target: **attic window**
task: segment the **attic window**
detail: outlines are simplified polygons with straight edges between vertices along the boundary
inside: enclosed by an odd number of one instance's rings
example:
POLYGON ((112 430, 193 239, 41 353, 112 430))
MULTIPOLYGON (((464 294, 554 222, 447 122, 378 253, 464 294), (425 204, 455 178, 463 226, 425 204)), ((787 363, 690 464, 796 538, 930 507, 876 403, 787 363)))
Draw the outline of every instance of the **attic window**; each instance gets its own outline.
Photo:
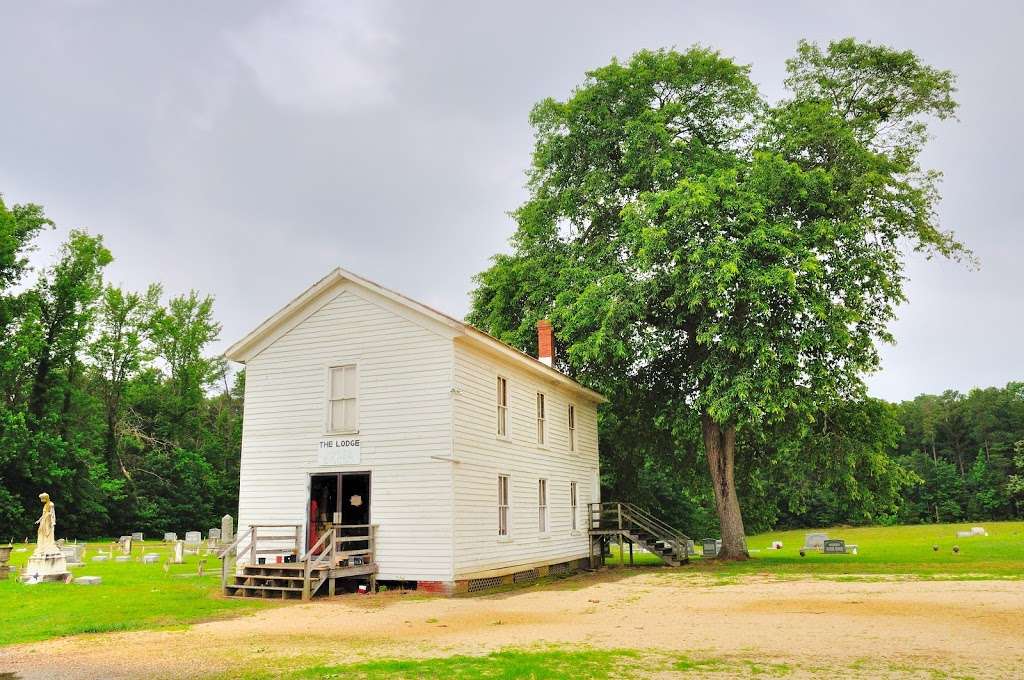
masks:
POLYGON ((329 368, 328 431, 333 432, 356 432, 358 428, 358 379, 357 368, 355 364, 340 366, 329 368))

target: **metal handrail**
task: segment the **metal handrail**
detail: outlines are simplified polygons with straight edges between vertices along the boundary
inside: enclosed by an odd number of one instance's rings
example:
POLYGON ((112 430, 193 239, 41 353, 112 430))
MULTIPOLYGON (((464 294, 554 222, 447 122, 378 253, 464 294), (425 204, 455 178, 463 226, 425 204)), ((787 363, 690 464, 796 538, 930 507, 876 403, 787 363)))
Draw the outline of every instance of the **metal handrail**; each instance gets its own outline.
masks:
POLYGON ((689 537, 682 532, 644 510, 630 503, 622 504, 632 513, 637 515, 653 525, 659 528, 664 532, 685 540, 689 540, 689 537))
POLYGON ((589 504, 590 512, 590 524, 592 529, 600 529, 603 518, 608 517, 612 520, 612 524, 617 524, 619 529, 634 527, 642 529, 658 537, 665 542, 672 544, 673 552, 682 554, 684 558, 689 556, 689 537, 678 530, 631 503, 609 502, 589 504))

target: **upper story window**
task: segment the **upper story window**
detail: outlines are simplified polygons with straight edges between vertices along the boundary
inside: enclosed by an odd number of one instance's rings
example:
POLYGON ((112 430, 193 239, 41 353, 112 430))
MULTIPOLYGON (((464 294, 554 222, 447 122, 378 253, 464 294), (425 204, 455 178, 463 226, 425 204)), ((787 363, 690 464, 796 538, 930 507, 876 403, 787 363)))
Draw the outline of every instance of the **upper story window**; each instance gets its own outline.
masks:
POLYGON ((507 379, 498 375, 496 384, 497 410, 496 414, 497 420, 497 435, 501 437, 508 437, 508 386, 507 379))
POLYGON ((576 451, 576 433, 575 408, 573 404, 569 404, 567 413, 568 429, 568 451, 576 451))
POLYGON ((355 364, 331 367, 329 373, 328 429, 332 432, 355 432, 358 428, 358 379, 357 368, 355 364))
POLYGON ((545 394, 537 392, 537 444, 542 446, 546 444, 546 416, 545 412, 546 408, 545 398, 545 394))

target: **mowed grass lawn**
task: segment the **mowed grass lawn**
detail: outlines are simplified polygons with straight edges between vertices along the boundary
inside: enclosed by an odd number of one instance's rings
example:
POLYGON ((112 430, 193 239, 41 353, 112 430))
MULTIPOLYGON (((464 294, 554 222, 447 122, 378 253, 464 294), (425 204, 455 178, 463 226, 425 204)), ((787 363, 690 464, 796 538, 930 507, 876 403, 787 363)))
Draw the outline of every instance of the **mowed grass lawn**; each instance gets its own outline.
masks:
MULTIPOLYGON (((752 558, 747 562, 725 563, 697 558, 680 571, 712 572, 718 575, 766 574, 784 576, 900 575, 927 578, 1021 578, 1024 574, 1024 522, 976 522, 965 524, 947 524, 883 527, 830 528, 770 532, 748 537, 747 542, 752 558), (803 558, 799 555, 806 533, 820 532, 858 546, 858 554, 828 555, 808 550, 803 558), (957 530, 968 530, 973 526, 980 526, 988 530, 988 536, 956 538, 957 530), (769 549, 773 541, 782 541, 782 550, 769 549)), ((660 564, 657 558, 648 554, 635 554, 636 564, 660 564)), ((618 564, 618 553, 613 546, 613 556, 608 564, 618 564)), ((701 537, 694 537, 699 547, 701 537)))
MULTIPOLYGON (((70 569, 75 576, 101 576, 103 583, 93 586, 51 583, 28 585, 20 583, 14 575, 0 582, 0 646, 69 635, 181 625, 251 610, 267 604, 256 600, 233 600, 220 596, 220 564, 215 555, 206 557, 205 576, 196 576, 198 563, 204 556, 186 555, 184 565, 171 565, 166 573, 163 566, 171 551, 156 541, 133 547, 132 562, 92 562, 98 548, 111 549, 108 543, 89 543, 85 557, 85 566, 70 569), (143 565, 139 560, 143 553, 160 553, 160 563, 143 565)), ((22 569, 35 546, 16 545, 10 563, 22 569)))

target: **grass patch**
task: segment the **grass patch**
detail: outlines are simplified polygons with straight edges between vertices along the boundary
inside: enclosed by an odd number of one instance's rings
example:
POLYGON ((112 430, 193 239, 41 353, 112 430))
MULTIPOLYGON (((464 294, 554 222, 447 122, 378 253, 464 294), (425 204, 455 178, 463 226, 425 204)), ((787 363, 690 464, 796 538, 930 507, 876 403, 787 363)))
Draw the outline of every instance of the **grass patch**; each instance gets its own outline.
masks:
MULTIPOLYGON (((839 538, 858 546, 858 554, 830 555, 809 551, 802 558, 799 554, 805 534, 814 531, 810 529, 766 533, 748 537, 748 545, 753 552, 749 561, 737 563, 724 563, 696 558, 688 565, 671 573, 705 573, 727 585, 733 577, 749 575, 771 575, 786 578, 820 577, 838 580, 853 580, 889 577, 947 580, 1020 579, 1024 573, 1024 522, 983 522, 990 535, 957 539, 956 531, 970 528, 971 524, 951 524, 880 527, 831 528, 822 530, 832 538, 839 538), (783 542, 782 550, 770 550, 770 544, 776 540, 783 542)), ((634 560, 637 565, 663 564, 653 554, 635 552, 634 560)), ((613 566, 619 563, 617 549, 613 545, 613 555, 606 563, 613 566)))
MULTIPOLYGON (((46 583, 35 585, 23 585, 13 576, 0 582, 0 646, 70 635, 113 632, 182 625, 243 612, 266 606, 265 602, 250 600, 234 600, 221 597, 219 563, 215 556, 206 557, 206 576, 196 577, 198 556, 187 555, 185 565, 171 565, 166 573, 162 564, 171 551, 157 542, 151 542, 133 549, 133 561, 125 563, 91 561, 99 547, 108 550, 110 543, 92 543, 86 551, 85 566, 71 568, 75 576, 102 576, 102 584, 87 586, 46 583), (159 564, 143 564, 137 561, 143 552, 162 554, 159 564)), ((23 568, 34 546, 17 545, 25 551, 12 553, 11 564, 23 568)))
POLYGON ((640 654, 631 650, 571 650, 553 649, 540 651, 505 650, 482 656, 459 655, 446 657, 413 660, 407 659, 381 660, 334 666, 319 666, 305 669, 289 676, 300 678, 360 680, 437 678, 498 680, 528 677, 532 680, 576 680, 630 677, 629 668, 640 654))
POLYGON ((431 678, 442 678, 458 680, 568 680, 665 677, 738 677, 767 676, 776 677, 788 675, 793 669, 787 664, 756 662, 743 658, 728 659, 700 658, 672 653, 619 649, 606 650, 558 646, 539 649, 508 649, 480 656, 460 655, 419 659, 385 659, 337 665, 320 665, 284 671, 262 669, 244 677, 253 680, 281 677, 323 680, 407 680, 431 678))

